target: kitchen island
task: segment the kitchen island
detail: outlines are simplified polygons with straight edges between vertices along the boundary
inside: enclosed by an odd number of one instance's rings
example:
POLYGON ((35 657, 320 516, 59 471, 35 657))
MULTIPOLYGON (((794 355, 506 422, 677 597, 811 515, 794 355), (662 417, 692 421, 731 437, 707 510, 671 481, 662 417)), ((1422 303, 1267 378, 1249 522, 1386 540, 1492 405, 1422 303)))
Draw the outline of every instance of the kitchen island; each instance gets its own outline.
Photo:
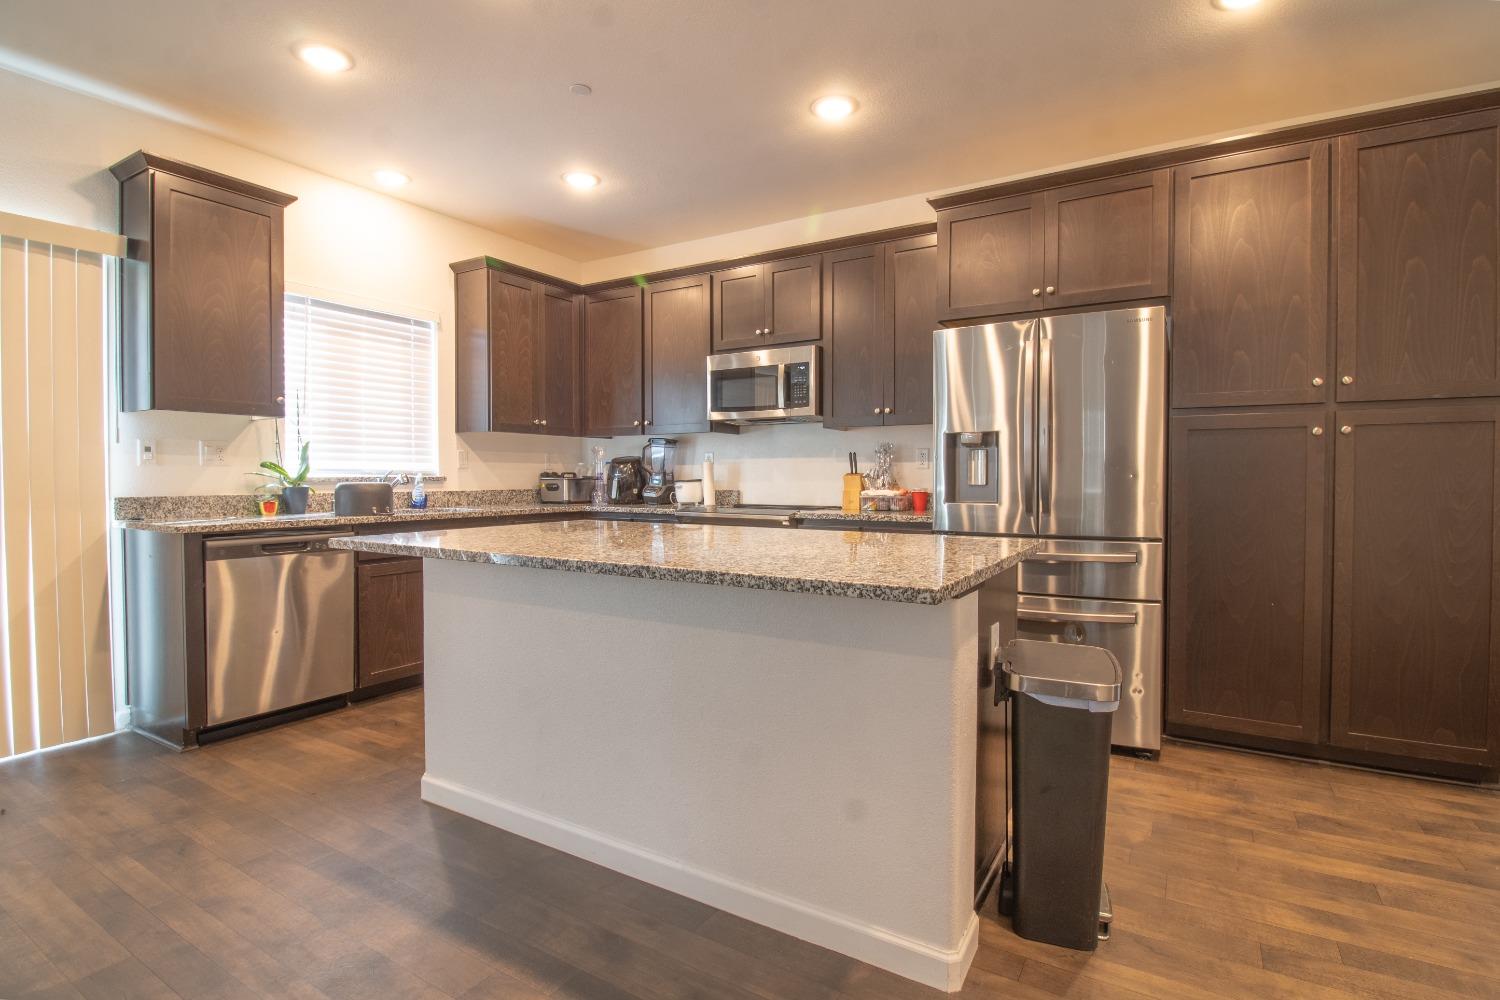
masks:
POLYGON ((705 525, 564 520, 336 539, 337 548, 425 558, 426 764, 423 799, 942 989, 960 987, 977 943, 974 897, 986 884, 1004 836, 1003 713, 994 708, 990 651, 1015 631, 1016 565, 1037 543, 1011 539, 705 525))

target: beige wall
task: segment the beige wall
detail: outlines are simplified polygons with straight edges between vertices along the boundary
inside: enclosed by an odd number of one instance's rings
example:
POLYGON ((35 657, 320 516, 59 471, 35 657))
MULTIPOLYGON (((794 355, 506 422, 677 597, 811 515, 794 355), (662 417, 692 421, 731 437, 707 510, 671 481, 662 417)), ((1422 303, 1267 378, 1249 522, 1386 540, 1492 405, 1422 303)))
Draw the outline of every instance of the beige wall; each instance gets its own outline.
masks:
MULTIPOLYGON (((512 239, 232 144, 191 128, 0 70, 0 210, 107 231, 117 231, 118 186, 107 167, 140 147, 299 196, 286 214, 285 269, 287 282, 336 297, 439 317, 441 328, 439 356, 439 438, 441 467, 453 487, 528 487, 551 455, 571 462, 580 452, 580 441, 504 434, 454 434, 453 292, 449 262, 488 253, 575 281, 580 276, 578 263, 512 239), (460 447, 471 454, 467 469, 457 469, 460 447)), ((270 452, 270 422, 232 416, 152 412, 120 415, 111 432, 112 493, 120 495, 239 492, 255 483, 245 473, 270 452), (229 442, 226 465, 197 465, 199 439, 229 442), (160 454, 156 465, 136 467, 135 439, 155 439, 160 454)))

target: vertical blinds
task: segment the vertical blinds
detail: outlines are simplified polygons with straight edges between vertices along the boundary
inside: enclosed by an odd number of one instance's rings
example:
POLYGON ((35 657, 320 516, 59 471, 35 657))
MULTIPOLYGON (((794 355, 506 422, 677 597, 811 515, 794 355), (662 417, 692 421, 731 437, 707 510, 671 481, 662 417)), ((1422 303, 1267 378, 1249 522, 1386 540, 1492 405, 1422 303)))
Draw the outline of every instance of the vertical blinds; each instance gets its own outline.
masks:
POLYGON ((0 235, 0 613, 0 758, 109 732, 115 728, 110 651, 106 507, 105 259, 100 254, 0 235))
POLYGON ((287 294, 285 304, 285 352, 288 422, 295 445, 287 449, 289 462, 302 442, 309 442, 312 473, 317 476, 382 474, 390 470, 437 473, 435 323, 348 306, 298 294, 287 294))

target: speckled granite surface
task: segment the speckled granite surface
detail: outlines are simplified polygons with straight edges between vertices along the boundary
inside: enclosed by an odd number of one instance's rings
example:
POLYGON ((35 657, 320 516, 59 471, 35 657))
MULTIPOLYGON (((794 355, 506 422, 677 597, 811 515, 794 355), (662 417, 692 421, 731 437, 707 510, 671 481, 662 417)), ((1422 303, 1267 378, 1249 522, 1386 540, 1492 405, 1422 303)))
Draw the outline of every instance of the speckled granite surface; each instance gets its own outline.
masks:
MULTIPOLYGON (((670 512, 671 506, 630 505, 614 506, 538 504, 534 490, 510 489, 462 491, 456 490, 429 491, 427 509, 420 513, 396 513, 376 516, 336 517, 332 514, 332 491, 315 494, 309 499, 309 514, 263 518, 255 512, 255 496, 247 494, 115 498, 115 517, 126 527, 182 534, 203 533, 215 534, 351 526, 388 523, 395 525, 417 518, 423 520, 461 520, 487 517, 577 514, 584 512, 670 512)), ((410 510, 410 491, 395 491, 397 511, 410 510)), ((738 491, 720 491, 721 508, 733 507, 738 499, 738 491)))
POLYGON ((333 546, 360 551, 630 577, 932 605, 962 595, 1018 563, 1040 544, 1036 539, 824 531, 777 528, 587 520, 570 520, 335 539, 333 546))
POLYGON ((802 520, 836 520, 878 523, 878 522, 920 524, 931 524, 933 519, 931 511, 922 513, 904 512, 874 512, 848 513, 836 508, 799 509, 797 517, 802 520))

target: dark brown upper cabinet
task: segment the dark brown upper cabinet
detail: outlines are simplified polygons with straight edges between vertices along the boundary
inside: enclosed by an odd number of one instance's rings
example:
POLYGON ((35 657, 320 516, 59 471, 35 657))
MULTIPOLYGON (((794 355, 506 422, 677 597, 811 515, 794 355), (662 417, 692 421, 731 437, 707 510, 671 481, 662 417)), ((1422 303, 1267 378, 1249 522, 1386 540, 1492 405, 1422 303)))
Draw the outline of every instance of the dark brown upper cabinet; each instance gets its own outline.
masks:
POLYGON ((823 302, 826 357, 824 380, 824 426, 840 429, 928 423, 932 421, 932 331, 936 328, 937 237, 930 234, 904 240, 830 252, 824 255, 825 290, 823 302))
POLYGON ((1170 570, 1167 716, 1169 723, 1313 745, 1319 742, 1324 710, 1321 685, 1324 672, 1328 433, 1323 407, 1292 410, 1180 415, 1171 419, 1170 570))
POLYGON ((1330 143, 1319 142, 1215 158, 1181 167, 1176 170, 1171 395, 1174 407, 1193 407, 1315 403, 1331 398, 1329 217, 1330 143))
POLYGON ((1170 171, 1165 169, 1073 185, 1044 192, 1046 231, 1043 300, 1047 308, 1069 307, 1165 296, 1169 293, 1170 171))
POLYGON ((642 433, 645 416, 642 381, 644 364, 642 289, 632 285, 593 293, 586 295, 584 309, 584 433, 591 436, 609 436, 642 433))
POLYGON ((1331 709, 1331 741, 1338 746, 1442 762, 1493 767, 1500 765, 1500 588, 1497 584, 1496 513, 1500 404, 1436 403, 1373 408, 1339 407, 1336 440, 1331 709))
POLYGON ((938 316, 945 322, 1025 312, 1042 308, 1045 235, 1043 195, 1036 193, 960 207, 938 213, 937 260, 938 316))
POLYGON ((121 372, 122 408, 128 411, 155 409, 271 416, 284 415, 283 325, 284 321, 283 212, 295 197, 190 165, 138 151, 110 168, 121 184, 121 230, 129 242, 121 273, 122 323, 121 372))
POLYGON ((814 255, 740 266, 711 273, 712 311, 712 347, 715 352, 738 350, 817 340, 822 337, 822 255, 814 255))
POLYGON ((1170 169, 1115 177, 944 210, 938 213, 938 318, 945 323, 1041 310, 1166 296, 1169 289, 1170 169))
POLYGON ((1351 134, 1339 139, 1336 190, 1338 266, 1338 399, 1378 400, 1500 395, 1500 311, 1497 307, 1497 270, 1500 266, 1500 201, 1497 197, 1500 144, 1500 111, 1490 110, 1351 134))
POLYGON ((660 434, 706 432, 711 428, 707 418, 706 361, 710 344, 710 278, 705 274, 647 284, 644 291, 645 394, 642 425, 647 433, 660 434))
POLYGON ((579 297, 563 289, 486 263, 485 257, 455 265, 455 279, 457 432, 494 431, 572 435, 580 432, 579 394, 580 360, 579 297))

